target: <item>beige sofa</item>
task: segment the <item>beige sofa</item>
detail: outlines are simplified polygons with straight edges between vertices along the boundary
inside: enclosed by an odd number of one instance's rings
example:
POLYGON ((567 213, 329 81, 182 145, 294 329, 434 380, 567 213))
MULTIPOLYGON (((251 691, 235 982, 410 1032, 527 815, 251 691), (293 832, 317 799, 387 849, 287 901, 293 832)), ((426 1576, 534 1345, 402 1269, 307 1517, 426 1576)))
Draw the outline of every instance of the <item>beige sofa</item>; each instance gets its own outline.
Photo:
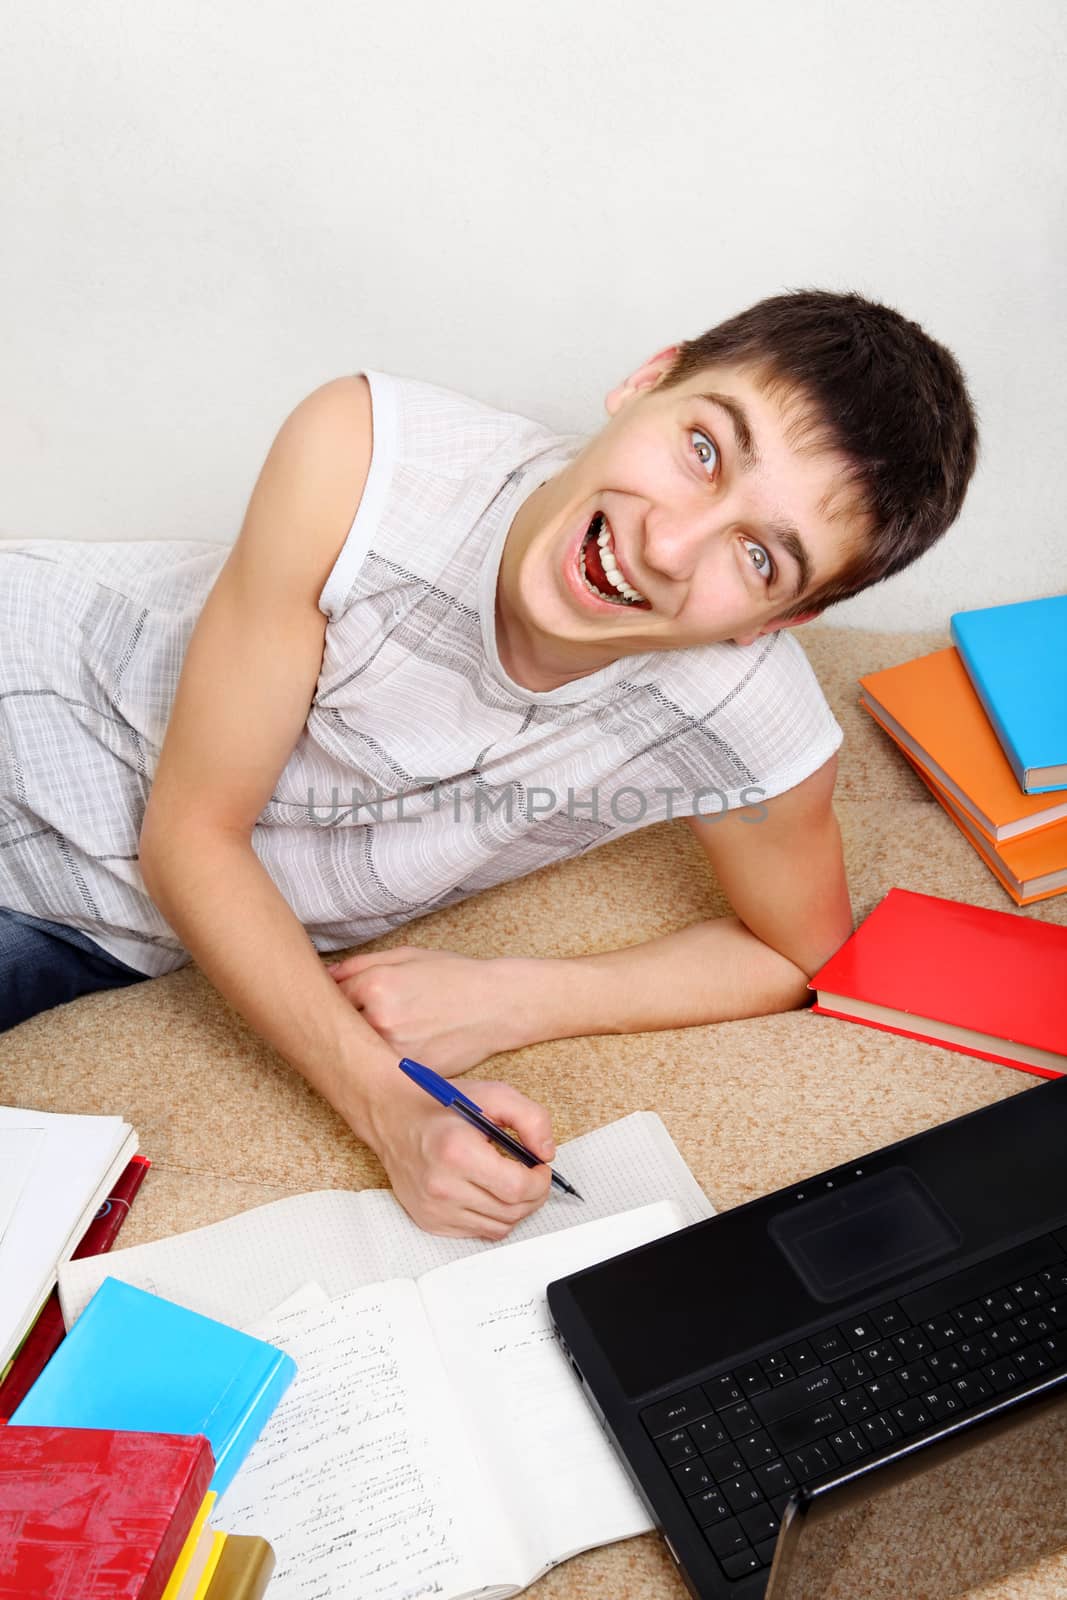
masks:
MULTIPOLYGON (((560 1142, 637 1109, 655 1108, 716 1208, 728 1207, 1037 1083, 1033 1076, 878 1031, 803 1012, 640 1036, 589 1038, 548 1043, 496 1058, 485 1074, 505 1077, 552 1109, 560 1142)), ((0 1100, 53 1111, 122 1113, 136 1128, 153 1165, 121 1238, 129 1245, 208 1222, 288 1194, 319 1188, 382 1185, 381 1166, 283 1060, 257 1039, 194 967, 131 989, 85 997, 0 1036, 0 1100)), ((648 939, 727 909, 695 843, 682 825, 666 823, 432 915, 377 945, 410 942, 481 956, 496 953, 571 956, 648 939)), ((837 799, 856 918, 863 918, 893 885, 1009 911, 1012 903, 901 757, 856 705, 856 676, 944 645, 942 636, 881 634, 815 625, 799 634, 845 732, 837 799)), ((536 1585, 538 1599, 676 1600, 684 1593, 659 1540, 652 1535, 576 1558, 536 1585)), ((1067 1595, 1067 1552, 982 1591, 983 1600, 1063 1600, 1067 1595)), ((1067 925, 1067 895, 1021 913, 1067 925)))

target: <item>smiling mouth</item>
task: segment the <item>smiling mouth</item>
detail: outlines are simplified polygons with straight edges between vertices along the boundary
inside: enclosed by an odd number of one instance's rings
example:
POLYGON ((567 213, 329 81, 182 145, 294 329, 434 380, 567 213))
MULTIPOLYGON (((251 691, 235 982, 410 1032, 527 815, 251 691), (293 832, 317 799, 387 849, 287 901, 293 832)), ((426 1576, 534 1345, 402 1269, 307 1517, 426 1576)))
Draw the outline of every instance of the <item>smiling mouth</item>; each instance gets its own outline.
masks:
POLYGON ((602 513, 596 512, 579 548, 578 567, 586 587, 599 598, 615 605, 643 609, 651 609, 651 603, 627 581, 617 563, 611 529, 602 513))

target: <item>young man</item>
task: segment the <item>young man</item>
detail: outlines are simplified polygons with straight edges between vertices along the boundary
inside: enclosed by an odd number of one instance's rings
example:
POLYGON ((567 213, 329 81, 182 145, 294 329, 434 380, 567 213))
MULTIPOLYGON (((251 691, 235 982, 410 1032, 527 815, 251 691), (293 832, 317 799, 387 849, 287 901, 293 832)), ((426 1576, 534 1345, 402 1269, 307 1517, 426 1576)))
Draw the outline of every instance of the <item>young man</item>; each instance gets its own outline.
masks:
MULTIPOLYGON (((0 853, 0 933, 105 966, 74 992, 171 970, 193 957, 220 992, 379 1152, 401 1203, 432 1232, 499 1238, 546 1197, 548 1169, 521 1169, 397 1074, 401 1053, 454 1075, 500 1050, 555 1036, 656 1029, 772 1012, 802 1003, 807 978, 852 929, 832 796, 839 731, 789 628, 917 558, 955 519, 976 460, 976 426, 954 358, 899 314, 856 297, 809 291, 768 300, 695 340, 657 353, 607 396, 608 424, 593 438, 566 436, 435 387, 372 372, 326 384, 295 408, 272 445, 232 552, 205 545, 17 545, 0 580, 0 621, 17 645, 0 683, 9 765, 0 771, 8 847, 0 853), (672 815, 693 829, 737 914, 626 949, 571 961, 477 960, 407 947, 351 958, 327 974, 315 952, 347 949, 427 911, 672 815)), ((505 1084, 476 1083, 470 1094, 550 1160, 549 1116, 505 1084)), ((9 960, 8 1022, 19 1019, 18 961, 9 960)))

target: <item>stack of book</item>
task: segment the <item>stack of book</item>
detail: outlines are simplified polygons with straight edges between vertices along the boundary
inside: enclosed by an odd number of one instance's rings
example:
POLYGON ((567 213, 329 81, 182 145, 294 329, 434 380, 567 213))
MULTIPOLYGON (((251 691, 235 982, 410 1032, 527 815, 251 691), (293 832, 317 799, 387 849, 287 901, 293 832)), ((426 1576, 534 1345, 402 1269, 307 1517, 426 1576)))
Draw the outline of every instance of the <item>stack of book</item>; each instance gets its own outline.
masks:
POLYGON ((0 1430, 0 1592, 9 1600, 84 1600, 93 1595, 112 1600, 261 1600, 274 1567, 274 1555, 265 1539, 229 1536, 207 1526, 217 1495, 209 1486, 216 1466, 207 1437, 70 1427, 9 1426, 0 1430))
POLYGON ((861 678, 861 705, 897 743, 947 813, 1017 905, 1026 905, 1067 891, 1067 594, 1045 599, 958 613, 952 619, 954 646, 861 678))
POLYGON ((216 1497, 225 1490, 295 1374, 295 1363, 285 1352, 256 1337, 107 1276, 0 1433, 0 1592, 6 1600, 82 1600, 95 1594, 118 1600, 242 1600, 263 1594, 274 1560, 264 1540, 247 1537, 230 1548, 227 1535, 207 1525, 216 1497))

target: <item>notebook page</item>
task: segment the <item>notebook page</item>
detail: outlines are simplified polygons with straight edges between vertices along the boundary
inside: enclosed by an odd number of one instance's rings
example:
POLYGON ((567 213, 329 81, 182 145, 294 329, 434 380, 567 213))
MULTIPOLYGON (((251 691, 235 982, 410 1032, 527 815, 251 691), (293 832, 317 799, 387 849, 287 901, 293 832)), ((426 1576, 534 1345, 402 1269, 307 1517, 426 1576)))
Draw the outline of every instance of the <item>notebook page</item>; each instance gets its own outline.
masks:
POLYGON ((312 1278, 333 1298, 359 1286, 401 1276, 417 1276, 440 1265, 663 1199, 677 1200, 687 1222, 702 1220, 713 1211, 656 1113, 642 1111, 560 1146, 555 1165, 585 1196, 585 1203, 553 1191, 542 1208, 515 1228, 503 1244, 437 1238, 418 1229, 389 1191, 321 1191, 276 1201, 206 1227, 155 1242, 65 1264, 60 1273, 60 1299, 68 1329, 108 1274, 234 1326, 246 1328, 312 1278))
POLYGON ((42 1150, 46 1135, 41 1127, 6 1128, 0 1125, 0 1239, 1 1241, 14 1214, 27 1179, 42 1150))
POLYGON ((525 1534, 526 1563, 519 1580, 528 1585, 544 1568, 578 1551, 647 1531, 654 1525, 596 1419, 555 1340, 545 1295, 548 1282, 670 1232, 682 1225, 681 1212, 671 1203, 659 1203, 546 1238, 528 1240, 490 1258, 479 1257, 433 1272, 422 1279, 418 1288, 452 1386, 468 1419, 487 1479, 496 1483, 510 1520, 525 1534))
POLYGON ((322 1307, 281 1314, 261 1331, 297 1361, 297 1375, 211 1516, 212 1523, 228 1533, 267 1534, 278 1561, 270 1586, 271 1600, 408 1600, 427 1595, 449 1597, 478 1590, 492 1574, 517 1568, 518 1556, 505 1542, 503 1514, 466 1441, 466 1427, 451 1392, 413 1283, 397 1281, 355 1291, 322 1307))
POLYGON ((57 1264, 75 1248, 92 1218, 137 1146, 135 1133, 120 1117, 45 1113, 0 1106, 0 1126, 5 1132, 29 1129, 43 1131, 43 1142, 27 1175, 0 1244, 0 1371, 18 1346, 55 1281, 57 1264))

